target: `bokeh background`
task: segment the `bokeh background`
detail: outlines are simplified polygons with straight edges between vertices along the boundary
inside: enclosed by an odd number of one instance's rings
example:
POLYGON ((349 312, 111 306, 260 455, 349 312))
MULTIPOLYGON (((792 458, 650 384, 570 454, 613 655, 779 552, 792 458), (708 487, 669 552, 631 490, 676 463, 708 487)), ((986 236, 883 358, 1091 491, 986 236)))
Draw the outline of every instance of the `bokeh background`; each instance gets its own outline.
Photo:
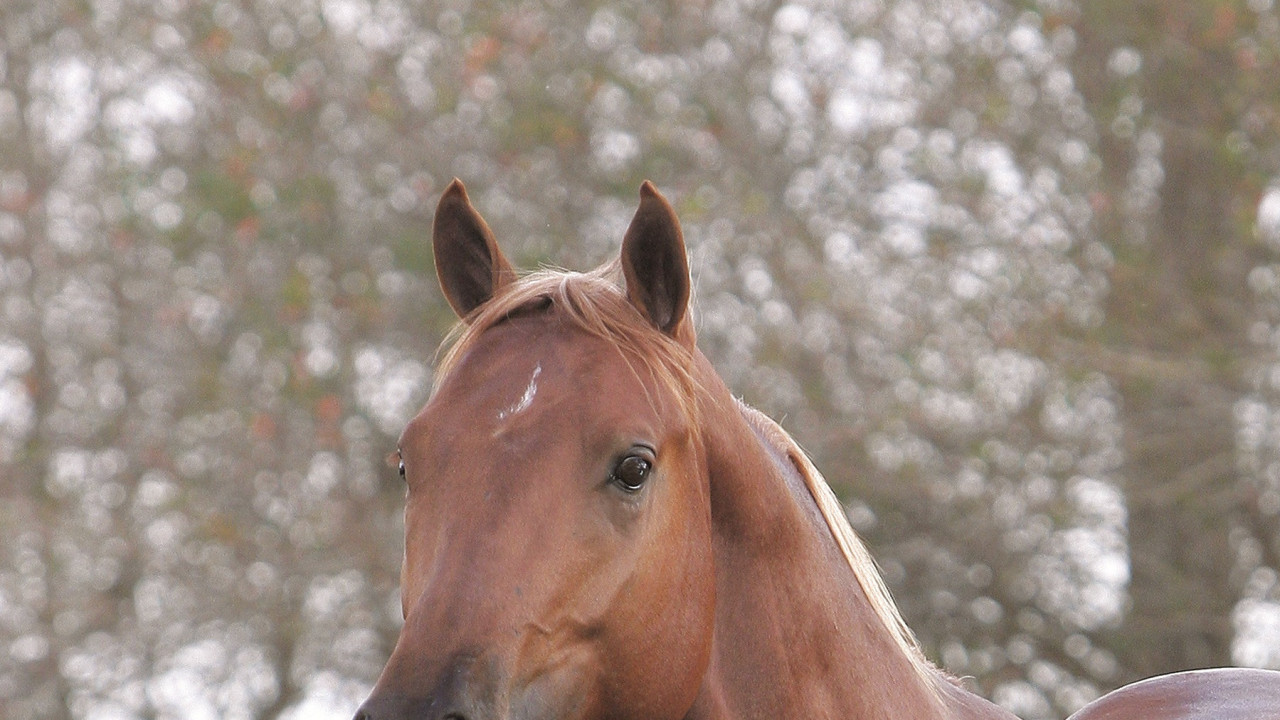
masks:
POLYGON ((347 718, 373 681, 397 634, 402 488, 383 460, 428 392, 435 348, 454 320, 435 286, 428 234, 434 201, 452 176, 461 176, 510 255, 523 266, 591 267, 615 254, 644 178, 653 179, 678 208, 691 249, 700 343, 733 388, 793 431, 838 490, 930 656, 1027 720, 1061 717, 1104 690, 1162 671, 1227 664, 1280 667, 1280 11, 1271 0, 711 0, 652 2, 329 0, 6 0, 0 4, 0 716, 11 719, 347 718))

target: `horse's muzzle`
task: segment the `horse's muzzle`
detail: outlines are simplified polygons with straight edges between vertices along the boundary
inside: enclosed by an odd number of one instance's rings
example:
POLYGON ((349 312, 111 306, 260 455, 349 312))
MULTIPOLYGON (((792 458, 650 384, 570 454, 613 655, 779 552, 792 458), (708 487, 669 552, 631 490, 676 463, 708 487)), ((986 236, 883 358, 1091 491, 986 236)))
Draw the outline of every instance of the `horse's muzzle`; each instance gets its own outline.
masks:
POLYGON ((498 717, 495 701, 497 693, 496 672, 488 663, 478 661, 472 654, 461 654, 454 657, 439 676, 433 688, 428 693, 416 693, 399 688, 376 688, 371 696, 359 709, 354 720, 483 720, 493 720, 498 717))

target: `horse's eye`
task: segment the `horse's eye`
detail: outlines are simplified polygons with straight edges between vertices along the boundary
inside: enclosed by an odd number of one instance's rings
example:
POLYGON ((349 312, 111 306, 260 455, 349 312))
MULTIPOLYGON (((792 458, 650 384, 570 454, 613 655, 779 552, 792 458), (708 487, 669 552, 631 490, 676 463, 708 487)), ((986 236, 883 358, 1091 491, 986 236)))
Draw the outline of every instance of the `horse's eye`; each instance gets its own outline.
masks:
POLYGON ((612 473, 611 480, 619 487, 629 493, 635 493, 642 489, 652 469, 652 462, 647 458, 633 454, 625 457, 619 462, 612 473))
POLYGON ((402 481, 406 480, 406 467, 404 462, 402 458, 398 458, 398 474, 402 481))

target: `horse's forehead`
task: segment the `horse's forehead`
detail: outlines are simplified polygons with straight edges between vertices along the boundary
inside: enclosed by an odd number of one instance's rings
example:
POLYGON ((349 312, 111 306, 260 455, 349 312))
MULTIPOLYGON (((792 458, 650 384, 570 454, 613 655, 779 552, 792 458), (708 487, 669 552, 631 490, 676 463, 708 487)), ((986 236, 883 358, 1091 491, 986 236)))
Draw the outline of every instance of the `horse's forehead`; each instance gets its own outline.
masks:
POLYGON ((611 381, 616 378, 622 380, 617 370, 628 366, 622 353, 608 341, 550 318, 521 318, 493 327, 476 338, 450 375, 459 378, 464 389, 474 389, 478 379, 485 384, 484 390, 491 390, 500 395, 504 389, 518 391, 575 380, 611 381))
POLYGON ((616 346, 604 339, 550 318, 522 318, 491 328, 473 340, 444 380, 416 425, 430 425, 432 420, 450 419, 465 424, 456 430, 471 433, 488 427, 496 432, 550 419, 554 416, 579 416, 599 411, 603 418, 625 411, 640 412, 657 409, 647 402, 654 391, 643 386, 635 362, 630 362, 616 346), (646 403, 628 402, 640 397, 646 403))

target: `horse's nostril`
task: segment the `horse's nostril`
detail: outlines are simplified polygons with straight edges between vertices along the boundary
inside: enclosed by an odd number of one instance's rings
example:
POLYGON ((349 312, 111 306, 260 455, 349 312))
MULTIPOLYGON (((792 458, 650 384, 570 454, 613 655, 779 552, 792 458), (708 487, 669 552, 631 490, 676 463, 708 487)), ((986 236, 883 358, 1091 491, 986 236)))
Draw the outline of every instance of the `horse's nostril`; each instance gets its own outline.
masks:
POLYGON ((442 714, 436 701, 430 700, 391 697, 372 699, 358 710, 352 720, 407 720, 411 718, 415 720, 470 720, 468 715, 451 708, 445 708, 446 712, 442 714))

